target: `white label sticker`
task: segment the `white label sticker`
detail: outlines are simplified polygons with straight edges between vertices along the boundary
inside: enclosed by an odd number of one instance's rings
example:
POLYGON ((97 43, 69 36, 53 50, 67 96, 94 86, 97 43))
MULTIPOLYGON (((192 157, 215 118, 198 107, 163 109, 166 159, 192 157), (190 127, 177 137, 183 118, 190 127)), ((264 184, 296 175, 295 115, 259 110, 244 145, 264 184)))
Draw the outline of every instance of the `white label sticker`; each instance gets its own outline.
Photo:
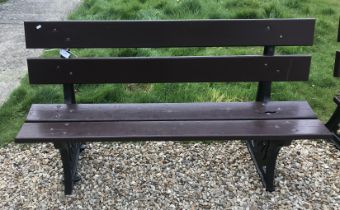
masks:
POLYGON ((67 51, 64 49, 60 49, 60 55, 64 58, 70 58, 71 54, 67 51))

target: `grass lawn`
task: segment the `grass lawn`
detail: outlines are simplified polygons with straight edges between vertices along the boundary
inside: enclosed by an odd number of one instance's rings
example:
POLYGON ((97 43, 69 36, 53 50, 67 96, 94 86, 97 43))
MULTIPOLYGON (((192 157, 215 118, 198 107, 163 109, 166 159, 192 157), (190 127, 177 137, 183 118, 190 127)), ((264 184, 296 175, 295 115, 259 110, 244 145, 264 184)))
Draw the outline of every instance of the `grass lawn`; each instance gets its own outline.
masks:
MULTIPOLYGON (((338 19, 340 15, 340 0, 334 0, 215 0, 89 0, 85 0, 82 4, 69 18, 75 20, 85 20, 143 19, 147 20, 162 19, 203 19, 208 18, 212 19, 229 18, 299 18, 310 17, 317 18, 317 25, 314 47, 277 47, 277 54, 312 54, 313 58, 309 82, 296 82, 292 83, 278 82, 273 84, 273 100, 307 100, 322 120, 326 121, 332 112, 335 106, 332 101, 333 96, 340 91, 340 80, 333 79, 332 74, 335 51, 340 48, 336 40, 338 19)), ((255 99, 257 83, 194 83, 186 84, 138 84, 116 85, 76 85, 78 103, 113 102, 194 102, 213 101, 217 102, 228 101, 251 101, 255 99)), ((62 103, 62 91, 61 86, 44 85, 36 86, 29 85, 27 77, 22 80, 21 86, 15 90, 9 99, 0 109, 0 146, 12 141, 22 123, 29 108, 32 103, 62 103)), ((79 56, 151 56, 214 55, 262 53, 263 48, 251 48, 184 48, 162 49, 99 49, 73 50, 79 56)), ((43 56, 57 56, 58 50, 47 51, 43 56)))

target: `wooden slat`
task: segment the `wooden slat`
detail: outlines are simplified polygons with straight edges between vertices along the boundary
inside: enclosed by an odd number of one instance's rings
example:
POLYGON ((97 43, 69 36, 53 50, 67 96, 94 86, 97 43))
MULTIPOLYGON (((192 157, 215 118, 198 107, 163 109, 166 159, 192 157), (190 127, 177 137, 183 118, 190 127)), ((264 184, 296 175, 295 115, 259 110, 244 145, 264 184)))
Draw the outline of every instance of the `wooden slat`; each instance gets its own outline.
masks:
POLYGON ((53 22, 25 22, 26 44, 27 48, 139 48, 174 47, 194 47, 227 46, 257 46, 274 45, 278 46, 297 45, 312 45, 314 32, 315 19, 263 19, 261 20, 201 20, 159 21, 75 21, 53 22))
POLYGON ((219 103, 172 103, 140 104, 72 104, 68 105, 64 104, 33 104, 30 110, 26 122, 65 122, 86 121, 90 122, 97 121, 168 121, 179 120, 183 121, 194 120, 235 120, 246 119, 250 120, 261 119, 315 119, 316 117, 308 103, 304 101, 285 101, 281 102, 270 102, 266 103, 256 102, 241 102, 219 103))
POLYGON ((337 50, 336 55, 334 70, 334 77, 340 77, 340 51, 338 51, 337 50))
POLYGON ((66 59, 28 59, 29 79, 32 84, 45 84, 100 83, 128 83, 183 82, 223 82, 246 81, 303 81, 308 80, 309 71, 311 56, 242 56, 200 57, 196 56, 194 57, 160 57, 152 58, 148 57, 126 58, 110 58, 66 59))
POLYGON ((318 119, 311 120, 249 120, 215 121, 149 121, 87 122, 55 123, 25 123, 16 138, 16 143, 46 142, 97 141, 135 140, 204 140, 261 139, 279 140, 286 139, 310 139, 331 138, 332 134, 328 130, 318 119))
POLYGON ((338 38, 337 39, 339 43, 340 41, 340 17, 339 19, 338 32, 338 38))

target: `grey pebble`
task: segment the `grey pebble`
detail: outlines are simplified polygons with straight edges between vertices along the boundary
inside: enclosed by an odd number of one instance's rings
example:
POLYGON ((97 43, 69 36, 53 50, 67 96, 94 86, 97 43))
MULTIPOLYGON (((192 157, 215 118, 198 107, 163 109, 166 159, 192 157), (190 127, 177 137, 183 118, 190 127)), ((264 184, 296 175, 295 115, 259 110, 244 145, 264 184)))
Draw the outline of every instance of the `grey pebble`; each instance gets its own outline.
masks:
POLYGON ((334 146, 322 141, 296 141, 289 147, 282 149, 278 159, 275 184, 277 190, 272 193, 266 192, 261 183, 244 143, 239 141, 228 141, 206 144, 200 143, 156 142, 134 143, 114 143, 110 144, 96 143, 87 144, 87 148, 82 155, 79 164, 79 173, 82 179, 75 187, 74 194, 70 196, 63 195, 62 168, 59 154, 52 144, 41 144, 21 145, 10 144, 0 149, 0 209, 248 209, 252 210, 263 209, 340 209, 340 178, 340 153, 334 146))

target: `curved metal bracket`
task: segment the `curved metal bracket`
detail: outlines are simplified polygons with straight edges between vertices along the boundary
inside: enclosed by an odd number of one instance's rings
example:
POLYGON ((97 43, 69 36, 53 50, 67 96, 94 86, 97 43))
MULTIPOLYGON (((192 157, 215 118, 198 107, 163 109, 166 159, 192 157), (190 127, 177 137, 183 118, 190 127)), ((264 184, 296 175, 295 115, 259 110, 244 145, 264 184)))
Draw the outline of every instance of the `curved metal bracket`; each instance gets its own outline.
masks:
POLYGON ((81 144, 79 143, 55 143, 55 148, 59 149, 63 165, 64 177, 65 195, 69 195, 72 194, 74 183, 80 181, 80 177, 77 172, 78 161, 79 159, 79 154, 81 151, 81 144))
POLYGON ((274 191, 274 187, 275 169, 277 157, 282 146, 289 146, 293 140, 277 140, 273 141, 267 140, 247 140, 247 146, 252 159, 255 164, 258 174, 259 174, 263 184, 267 191, 272 192, 274 191))

